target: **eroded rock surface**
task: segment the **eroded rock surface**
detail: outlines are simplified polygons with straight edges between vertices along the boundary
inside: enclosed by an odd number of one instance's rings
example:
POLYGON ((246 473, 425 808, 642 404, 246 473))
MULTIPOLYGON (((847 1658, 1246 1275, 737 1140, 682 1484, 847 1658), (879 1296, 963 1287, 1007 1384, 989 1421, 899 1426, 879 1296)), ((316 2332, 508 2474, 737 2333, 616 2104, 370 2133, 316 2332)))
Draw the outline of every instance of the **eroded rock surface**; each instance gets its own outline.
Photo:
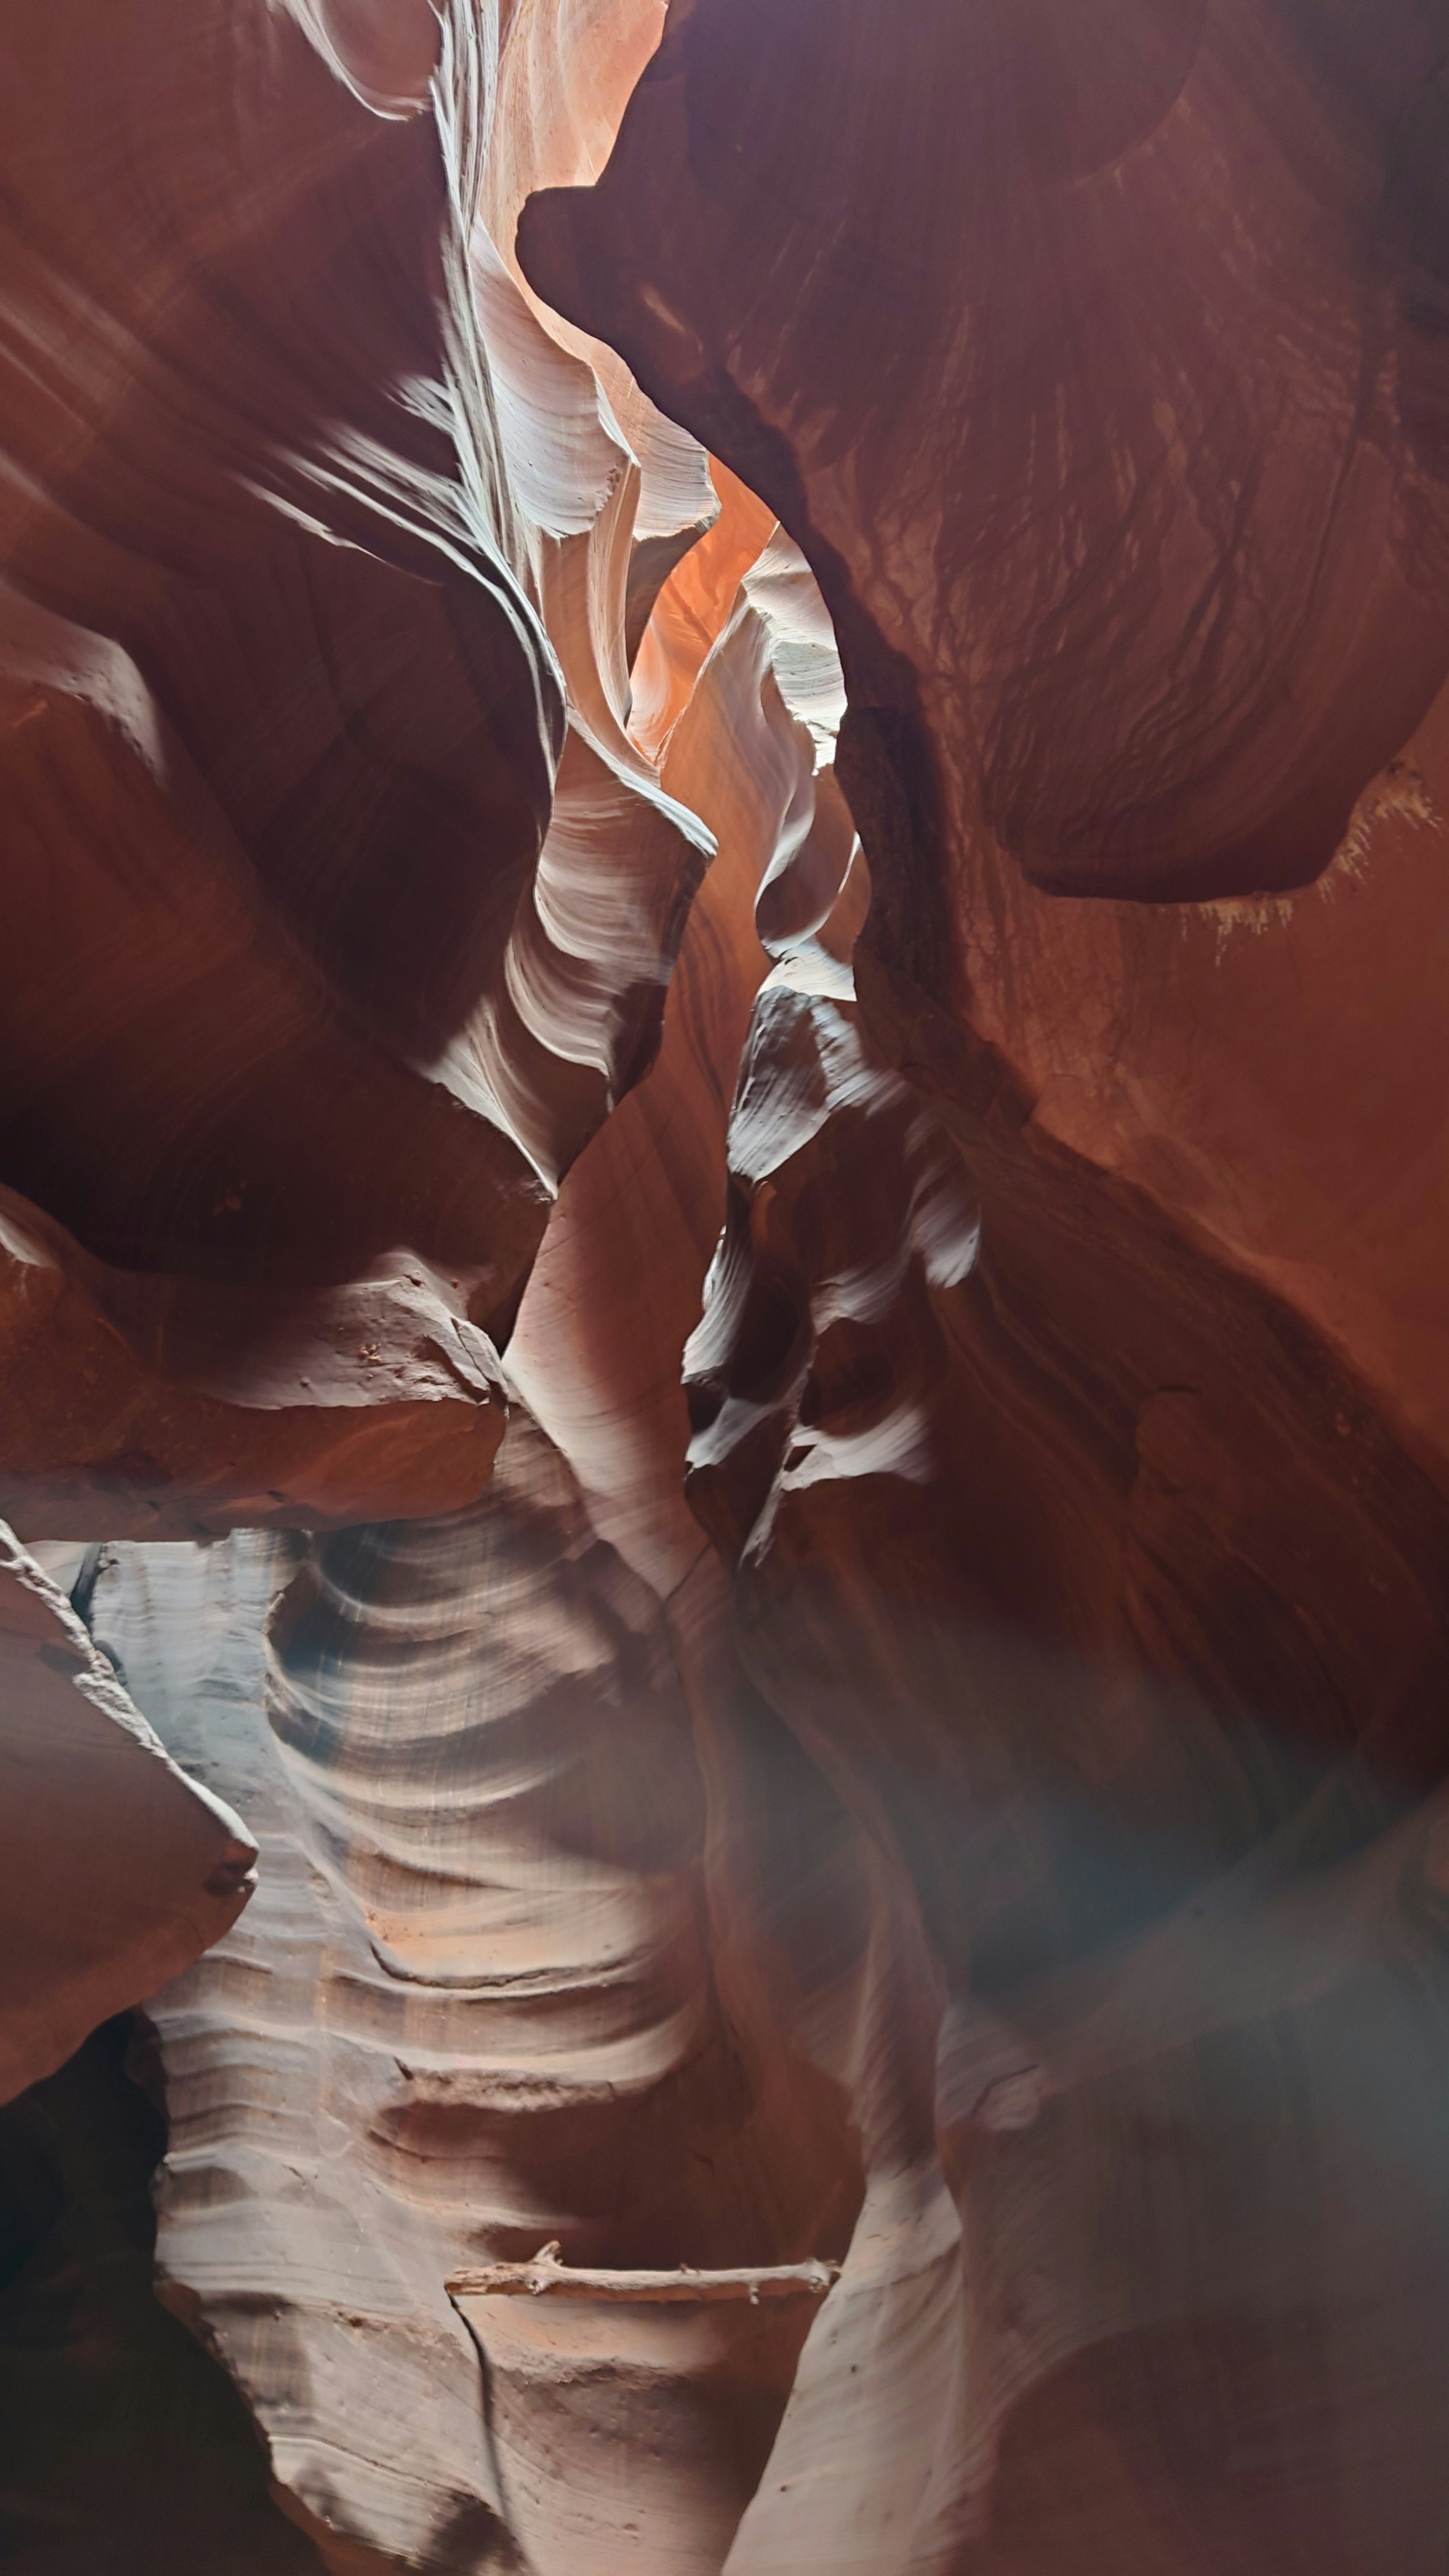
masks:
MULTIPOLYGON (((1449 2543, 1444 2130, 1449 2037, 1449 1313, 1439 999, 1449 931, 1449 549, 1444 377, 1447 26, 1426 2, 699 0, 212 9, 17 13, 3 444, 13 461, 5 771, 15 850, 1 1172, 0 1488, 176 1762, 247 1817, 260 1892, 211 1948, 16 2106, 5 2129, 19 2270, 0 2330, 105 2434, 140 2353, 131 2424, 207 2560, 221 2543, 161 2417, 191 2406, 236 2512, 223 2568, 602 2576, 1441 2576, 1449 2543), (718 2276, 825 2265, 806 2307, 715 2298, 718 2276), (553 2246, 578 2298, 477 2287, 553 2246), (153 2164, 160 2308, 140 2323, 153 2164)), ((93 2576, 99 2543, 38 2451, 9 2482, 26 2576, 93 2576)), ((51 2055, 141 1991, 118 1936, 51 2055)), ((132 2472, 113 2576, 166 2564, 132 2472)))
MULTIPOLYGON (((706 1804, 682 1684, 655 1599, 587 1527, 567 1466, 519 1413, 486 1500, 452 1522, 341 1534, 299 1555, 285 1539, 107 1551, 95 1588, 94 1627, 197 1774, 233 1779, 262 1842, 262 1886, 247 1926, 153 2005, 171 2124, 158 2251, 165 2298, 222 2354, 267 2437, 274 2474, 308 2527, 438 2568, 469 2568, 504 2541, 511 2439, 480 2416, 478 2355, 443 2285, 468 2263, 560 2239, 574 2262, 789 2261, 849 2234, 852 2153, 829 2089, 782 2046, 742 2051, 708 1956, 703 1859, 706 1804)), ((577 2501, 584 2545, 607 2546, 620 2490, 612 2456, 595 2499, 577 2501)), ((576 2484, 589 2473, 554 2437, 547 2473, 576 2484)), ((686 2479, 670 2546, 706 2550, 690 2533, 686 2479)), ((785 2400, 774 2356, 756 2405, 785 2400)), ((713 2532, 721 2505, 704 2491, 695 2500, 713 2532)))
MULTIPOLYGON (((483 1338, 506 1340, 559 1173, 651 1054, 667 972, 707 845, 622 734, 624 601, 642 477, 587 367, 549 341, 474 222, 498 32, 486 14, 331 10, 184 11, 155 0, 96 15, 78 1, 63 13, 21 9, 7 31, 6 344, 0 378, 6 601, 0 618, 8 880, 1 1177, 14 1195, 0 1377, 7 1441, 36 1535, 92 1536, 453 1508, 481 1490, 502 1419, 483 1338)), ((646 526, 670 530, 709 496, 687 465, 655 487, 646 526)))
POLYGON ((217 1940, 243 1909, 255 1885, 256 1845, 228 1804, 179 1771, 56 1585, 0 1523, 0 1961, 0 2102, 57 2070, 98 2022, 151 1994, 217 1940))
POLYGON ((1138 0, 914 10, 907 26, 873 0, 694 1, 675 10, 595 191, 543 194, 525 212, 520 255, 538 291, 623 352, 646 388, 770 500, 810 558, 835 618, 850 683, 864 827, 895 962, 919 968, 950 915, 962 841, 985 834, 1053 892, 1212 896, 1300 884, 1328 865, 1358 793, 1412 732, 1445 679, 1442 303, 1442 31, 1414 0, 1375 14, 1239 0, 1138 0))

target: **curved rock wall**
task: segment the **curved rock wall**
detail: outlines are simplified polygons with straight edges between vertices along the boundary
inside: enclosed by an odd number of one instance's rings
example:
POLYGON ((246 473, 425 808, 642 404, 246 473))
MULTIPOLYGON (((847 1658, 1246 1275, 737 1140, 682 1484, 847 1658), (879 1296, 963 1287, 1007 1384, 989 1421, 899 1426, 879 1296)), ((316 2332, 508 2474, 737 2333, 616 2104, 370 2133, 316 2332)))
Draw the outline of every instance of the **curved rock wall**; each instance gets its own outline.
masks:
MULTIPOLYGON (((1449 2034, 1449 1335, 1438 1039, 1449 798, 1444 346, 1447 32, 1426 0, 978 0, 705 0, 210 8, 15 13, 3 346, 10 852, 0 1497, 75 1594, 21 1585, 262 1847, 257 1896, 146 2003, 129 2086, 115 2029, 0 2119, 21 2251, 0 2342, 42 2354, 54 2415, 94 2386, 190 2389, 237 2507, 235 2576, 278 2567, 681 2576, 1440 2576, 1449 2542, 1443 2133, 1449 2034), (159 2321, 139 2325, 155 2107, 159 2321)), ((23 2576, 163 2566, 154 2511, 99 2539, 35 2466, 7 2478, 23 2576)), ((50 2022, 41 2067, 162 1974, 127 1919, 50 2022)), ((32 1869, 25 1918, 62 1955, 65 1858, 32 1869)), ((136 2431, 204 2536, 153 2396, 136 2431)), ((112 1845, 122 1913, 169 1910, 112 1845)), ((68 1751, 56 1829, 94 1829, 68 1751)))
MULTIPOLYGON (((193 15, 156 0, 114 10, 20 11, 7 32, 7 329, 0 408, 5 474, 4 740, 12 840, 0 1172, 9 1191, 0 1382, 8 1500, 34 1536, 141 1535, 456 1508, 482 1485, 503 1418, 487 1344, 507 1337, 559 1172, 645 1062, 706 836, 668 800, 622 733, 624 591, 641 480, 590 371, 549 342, 473 222, 488 147, 498 31, 486 13, 415 14, 441 46, 431 112, 383 120, 367 106, 394 78, 378 12, 301 13, 353 96, 286 15, 262 5, 193 15)), ((665 492, 647 526, 678 523, 665 492)))

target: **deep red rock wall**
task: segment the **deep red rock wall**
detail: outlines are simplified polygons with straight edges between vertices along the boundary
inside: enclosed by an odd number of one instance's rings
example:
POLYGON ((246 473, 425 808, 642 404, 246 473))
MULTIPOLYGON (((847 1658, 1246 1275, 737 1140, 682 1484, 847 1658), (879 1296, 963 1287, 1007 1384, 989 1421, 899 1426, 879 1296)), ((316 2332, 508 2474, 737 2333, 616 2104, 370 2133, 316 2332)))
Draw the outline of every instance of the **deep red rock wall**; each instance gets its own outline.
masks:
POLYGON ((170 1889, 110 1837, 115 1902, 69 1985, 70 1875, 101 1810, 62 1745, 43 1847, 15 1800, 17 2024, 50 1994, 45 2070, 105 2012, 142 2005, 149 2110, 104 2040, 3 2114, 15 2258, 0 2350, 44 2355, 45 2433, 0 2487, 24 2576, 167 2567, 168 2507, 222 2567, 758 2576, 1441 2576, 1449 2543, 1443 2134, 1449 2034, 1449 1313, 1439 995, 1449 913, 1449 529, 1445 450, 1449 23, 1435 0, 1037 0, 892 10, 873 0, 204 9, 67 2, 9 28, 0 442, 7 460, 0 1498, 74 1598, 21 1575, 105 1700, 123 1684, 192 1784, 148 1754, 184 1825, 233 1805, 262 1851, 256 1898, 152 1960, 170 1889), (105 2427, 133 2384, 131 2452, 109 2523, 64 2496, 67 2415, 105 2427), (218 2543, 173 2440, 191 2405, 237 2513, 218 2543), (138 2194, 155 2164, 155 2313, 138 2194), (553 2242, 548 2284, 497 2281, 553 2242))

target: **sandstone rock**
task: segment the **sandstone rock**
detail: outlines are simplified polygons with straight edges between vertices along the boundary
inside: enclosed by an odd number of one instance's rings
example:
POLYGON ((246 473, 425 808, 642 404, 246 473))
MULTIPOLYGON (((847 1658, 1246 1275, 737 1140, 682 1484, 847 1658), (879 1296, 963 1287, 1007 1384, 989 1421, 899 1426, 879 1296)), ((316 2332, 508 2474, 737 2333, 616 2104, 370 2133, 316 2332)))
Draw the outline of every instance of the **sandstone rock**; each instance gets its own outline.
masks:
MULTIPOLYGON (((1449 799, 1443 27, 1420 0, 1355 11, 1315 0, 677 0, 213 7, 26 5, 14 25, 3 440, 12 465, 0 744, 8 801, 0 1483, 177 1762, 242 1810, 264 1851, 259 1895, 217 1942, 8 2114, 22 2276, 0 2332, 86 2425, 126 2417, 197 2563, 232 2571, 895 2576, 1441 2576, 1449 2525, 1444 2414, 1449 1383, 1440 1048, 1449 799), (173 2434, 183 2404, 212 2429, 230 2540, 173 2434), (153 2164, 161 2308, 141 2322, 153 2164)), ((21 2576, 172 2575, 134 2465, 115 2534, 66 2499, 22 2407, 21 2576)))
POLYGON ((58 2069, 99 2022, 148 1995, 187 1966, 235 1921, 255 1888, 256 1845, 224 1799, 183 1775, 123 1689, 62 1593, 0 1523, 0 2012, 0 2102, 58 2069))
MULTIPOLYGON (((651 1057, 670 967, 708 842, 628 744, 622 635, 631 539, 646 482, 589 368, 550 342, 477 227, 495 28, 470 12, 302 8, 305 30, 264 4, 196 16, 154 0, 95 15, 77 0, 62 17, 23 9, 7 34, 5 270, 13 324, 0 376, 0 451, 6 460, 0 723, 7 814, 3 1176, 30 1244, 10 1282, 1 1375, 37 1391, 15 1433, 18 1511, 37 1536, 445 1510, 479 1492, 498 1436, 492 1344, 506 1341, 559 1173, 651 1057), (365 1402, 377 1423, 337 1422, 365 1402)), ((652 531, 699 513, 703 463, 653 476, 652 531)))

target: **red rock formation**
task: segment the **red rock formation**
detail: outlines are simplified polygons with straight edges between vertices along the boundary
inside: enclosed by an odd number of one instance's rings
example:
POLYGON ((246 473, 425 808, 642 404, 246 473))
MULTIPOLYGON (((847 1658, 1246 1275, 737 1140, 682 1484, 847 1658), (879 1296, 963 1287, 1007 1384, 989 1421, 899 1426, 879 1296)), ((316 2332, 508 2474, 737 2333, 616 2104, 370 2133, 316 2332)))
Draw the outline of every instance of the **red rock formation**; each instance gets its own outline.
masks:
POLYGON ((596 191, 535 199, 519 238, 536 289, 624 353, 644 386, 770 500, 809 556, 837 623, 855 712, 851 741, 897 962, 927 955, 967 837, 990 833, 1035 882, 1059 892, 1216 895, 1300 884, 1328 864, 1358 793, 1419 722, 1445 677, 1442 331, 1441 95, 1433 11, 1403 0, 1368 25, 1332 8, 1245 0, 1138 0, 914 11, 908 29, 873 0, 695 1, 675 10, 596 191))
MULTIPOLYGON (((591 1535, 565 1465, 520 1415, 485 1501, 454 1521, 338 1535, 296 1562, 275 1541, 106 1552, 92 1610, 97 1634, 195 1771, 232 1780, 262 1840, 262 1889, 243 1929, 150 2008, 165 2066, 170 2129, 159 2247, 166 2299, 225 2360, 260 2424, 287 2508, 308 2528, 438 2568, 471 2568, 509 2506, 516 2456, 538 2453, 517 2413, 549 2355, 486 2351, 514 2392, 491 2459, 480 2438, 477 2352, 445 2295, 448 2277, 489 2256, 526 2256, 557 2235, 575 2263, 775 2262, 845 2245, 852 2213, 852 2157, 838 2106, 776 2029, 742 2049, 708 1956, 702 1868, 704 1793, 667 1632, 648 1589, 591 1535)), ((775 2332, 731 2420, 757 2474, 788 2390, 775 2332)), ((671 2546, 704 2565, 725 2504, 708 2454, 674 2497, 671 2546)), ((597 2550, 613 2545, 620 2470, 613 2462, 586 2499, 589 2453, 550 2455, 597 2550)))
POLYGON ((731 1128, 727 1226, 695 1342, 691 1498, 735 1569, 735 1631, 747 1669, 859 1819, 895 1892, 896 2116, 864 2122, 866 2208, 730 2568, 1164 2566, 1433 2566, 1449 2521, 1439 2417, 1442 2206, 1426 2160, 1444 2008, 1439 1810, 1445 1646, 1442 1211, 1412 993, 1442 917, 1432 742, 1395 762, 1445 677, 1442 457, 1435 406, 1439 96, 1428 16, 1405 8, 1362 40, 1338 14, 1242 8, 917 13, 680 7, 594 192, 537 198, 519 231, 526 272, 780 511, 832 609, 850 697, 838 762, 877 889, 851 986, 784 968, 759 998, 731 1128), (1327 869, 1332 905, 1189 909, 1182 896, 1261 896, 1327 869), (867 2350, 898 2401, 861 2426, 846 2377, 867 2350), (1361 2070, 1373 2023, 1397 2033, 1370 2089, 1361 2070), (1175 898, 1156 918, 1100 897, 1175 898), (871 2245, 870 2301, 846 2305, 871 2245))
MULTIPOLYGON (((249 1912, 145 2007, 170 2134, 157 2174, 157 2279, 194 2356, 138 2323, 155 2127, 105 2035, 0 2123, 30 2255, 14 2311, 62 2412, 146 2356, 139 2430, 209 2563, 217 2546, 161 2418, 191 2390, 241 2515, 234 2576, 278 2568, 849 2576, 1440 2576, 1449 2530, 1444 2420, 1449 1379, 1437 1002, 1446 915, 1445 29, 1431 0, 972 0, 674 0, 262 10, 122 0, 75 69, 27 1, 15 21, 2 444, 13 465, 5 775, 13 824, 0 1491, 31 1535, 90 1541, 75 1597, 174 1758, 245 1812, 264 1866, 249 1912), (105 2306, 108 2195, 124 2206, 130 2301, 105 2306)), ((98 2528, 58 2520, 51 2466, 17 2475, 23 2576, 92 2576, 98 2528)), ((119 1934, 51 2047, 139 1992, 119 1934)), ((134 2501, 117 2568, 169 2568, 164 2517, 134 2501)))
POLYGON ((0 2103, 59 2068, 98 2022, 147 1996, 191 1963, 240 1913, 255 1885, 256 1846, 229 1806, 182 1774, 119 1684, 64 1596, 0 1524, 0 1787, 0 2103))
POLYGON ((451 1508, 479 1491, 497 1438, 493 1371, 477 1337, 505 1338, 546 1216, 547 1185, 647 1060, 703 836, 656 791, 609 705, 638 480, 589 371, 551 347, 504 274, 471 276, 464 202, 479 190, 488 32, 461 10, 447 28, 437 114, 386 123, 360 102, 411 98, 440 30, 430 11, 311 10, 308 28, 361 94, 352 97, 285 16, 261 6, 179 22, 168 0, 130 0, 93 31, 88 12, 21 11, 7 32, 7 337, 0 405, 6 487, 3 757, 10 828, 2 1170, 29 1246, 9 1260, 2 1419, 30 1526, 79 1535, 451 1508), (390 1422, 356 1419, 384 1391, 390 1422))

